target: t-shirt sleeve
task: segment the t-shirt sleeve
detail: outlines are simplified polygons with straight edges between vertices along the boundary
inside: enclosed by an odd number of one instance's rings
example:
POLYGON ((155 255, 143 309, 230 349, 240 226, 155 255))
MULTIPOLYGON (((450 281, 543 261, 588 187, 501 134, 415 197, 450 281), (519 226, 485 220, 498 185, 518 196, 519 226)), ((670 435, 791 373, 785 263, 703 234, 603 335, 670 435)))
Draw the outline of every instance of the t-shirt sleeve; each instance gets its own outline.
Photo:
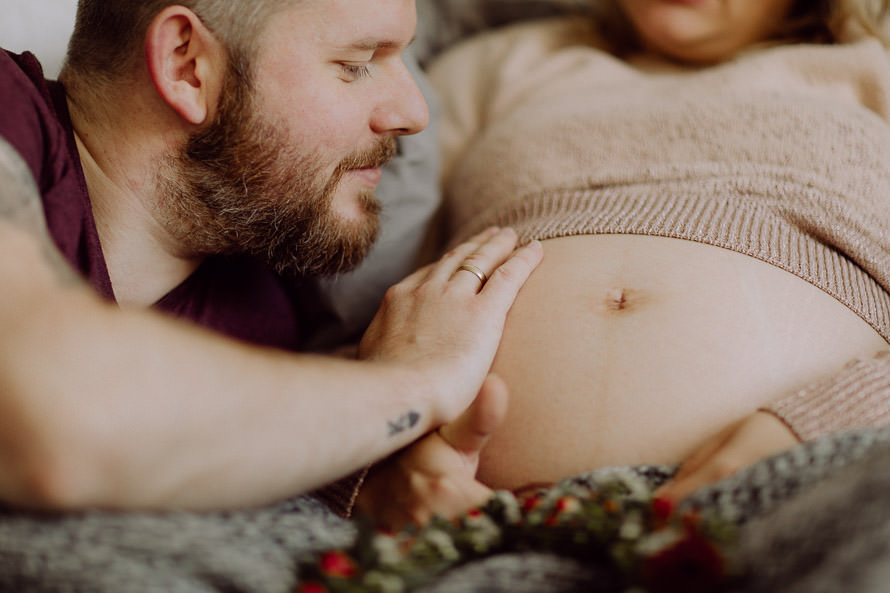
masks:
POLYGON ((773 414, 786 423, 800 440, 808 441, 833 432, 865 428, 877 428, 890 426, 890 352, 882 352, 872 358, 856 359, 849 363, 837 374, 812 384, 790 396, 761 409, 773 414))
MULTIPOLYGON (((54 172, 46 169, 44 164, 51 161, 46 157, 57 149, 50 140, 56 136, 48 127, 52 125, 52 120, 47 116, 48 107, 37 89, 9 52, 0 50, 0 132, 0 136, 13 147, 27 164, 33 175, 38 188, 43 192, 53 182, 54 172)), ((39 70, 39 66, 32 56, 26 54, 15 58, 39 70)))

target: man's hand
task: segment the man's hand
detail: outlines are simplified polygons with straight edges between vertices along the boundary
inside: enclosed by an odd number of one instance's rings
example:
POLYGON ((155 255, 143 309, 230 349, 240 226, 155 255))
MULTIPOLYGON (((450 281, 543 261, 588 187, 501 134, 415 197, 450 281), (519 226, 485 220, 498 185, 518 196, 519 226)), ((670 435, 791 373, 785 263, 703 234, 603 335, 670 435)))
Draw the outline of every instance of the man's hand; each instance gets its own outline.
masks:
POLYGON ((674 478, 658 490, 655 496, 669 503, 673 506, 700 488, 723 479, 760 460, 795 446, 799 441, 792 431, 777 417, 765 411, 758 411, 731 425, 706 441, 683 463, 674 478))
POLYGON ((454 422, 429 435, 372 469, 356 502, 358 511, 371 517, 380 528, 399 529, 410 523, 421 525, 427 522, 435 515, 451 518, 483 504, 490 498, 492 491, 475 479, 480 453, 488 439, 504 418, 508 399, 506 386, 496 375, 489 375, 471 407, 454 422))
POLYGON ((419 270, 389 290, 379 310, 359 345, 359 358, 403 364, 417 372, 417 392, 427 395, 433 417, 425 419, 432 428, 453 421, 473 401, 489 371, 499 344, 507 314, 523 284, 541 260, 543 252, 540 243, 535 242, 514 251, 518 236, 510 229, 489 229, 451 251, 437 262, 419 270), (467 264, 473 272, 459 268, 467 264))

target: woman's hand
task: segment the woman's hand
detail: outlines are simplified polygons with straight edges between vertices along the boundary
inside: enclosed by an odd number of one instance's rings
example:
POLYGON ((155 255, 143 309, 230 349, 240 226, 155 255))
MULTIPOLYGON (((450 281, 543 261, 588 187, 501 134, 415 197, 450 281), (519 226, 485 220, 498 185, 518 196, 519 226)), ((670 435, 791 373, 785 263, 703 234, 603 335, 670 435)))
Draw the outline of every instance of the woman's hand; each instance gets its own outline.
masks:
POLYGON ((655 494, 656 498, 664 500, 673 506, 700 488, 723 479, 760 460, 795 446, 799 441, 787 425, 771 413, 764 411, 758 411, 731 425, 706 441, 683 463, 672 480, 660 488, 655 494))
POLYGON ((412 523, 422 525, 436 515, 452 518, 483 504, 491 497, 492 491, 475 479, 480 452, 491 435, 505 418, 508 395, 506 385, 496 375, 489 375, 472 405, 458 419, 427 436, 373 468, 370 472, 356 502, 357 511, 371 517, 379 527, 396 530, 412 523))

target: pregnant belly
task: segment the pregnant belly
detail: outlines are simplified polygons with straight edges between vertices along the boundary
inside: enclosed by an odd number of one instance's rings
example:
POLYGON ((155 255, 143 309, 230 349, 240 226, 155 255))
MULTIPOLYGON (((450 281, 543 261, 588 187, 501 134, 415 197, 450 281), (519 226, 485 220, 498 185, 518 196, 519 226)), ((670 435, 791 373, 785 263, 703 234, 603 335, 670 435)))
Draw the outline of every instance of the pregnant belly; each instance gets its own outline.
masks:
POLYGON ((706 438, 732 422, 837 370, 856 356, 869 356, 889 346, 874 329, 837 300, 800 278, 761 261, 725 249, 677 239, 624 235, 596 235, 545 240, 545 257, 520 294, 509 315, 494 368, 509 384, 511 395, 507 419, 486 447, 480 462, 479 479, 495 488, 516 488, 538 481, 550 481, 609 464, 678 463, 706 438))

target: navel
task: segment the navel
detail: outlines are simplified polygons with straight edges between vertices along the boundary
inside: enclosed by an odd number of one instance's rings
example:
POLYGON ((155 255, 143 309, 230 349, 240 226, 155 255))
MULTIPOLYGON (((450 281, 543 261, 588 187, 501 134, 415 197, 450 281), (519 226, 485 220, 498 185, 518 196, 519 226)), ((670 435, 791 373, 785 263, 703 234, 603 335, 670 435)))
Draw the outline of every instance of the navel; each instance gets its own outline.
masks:
POLYGON ((643 297, 638 291, 622 287, 615 287, 607 290, 603 298, 600 303, 600 309, 605 313, 627 313, 637 308, 641 303, 643 297))

